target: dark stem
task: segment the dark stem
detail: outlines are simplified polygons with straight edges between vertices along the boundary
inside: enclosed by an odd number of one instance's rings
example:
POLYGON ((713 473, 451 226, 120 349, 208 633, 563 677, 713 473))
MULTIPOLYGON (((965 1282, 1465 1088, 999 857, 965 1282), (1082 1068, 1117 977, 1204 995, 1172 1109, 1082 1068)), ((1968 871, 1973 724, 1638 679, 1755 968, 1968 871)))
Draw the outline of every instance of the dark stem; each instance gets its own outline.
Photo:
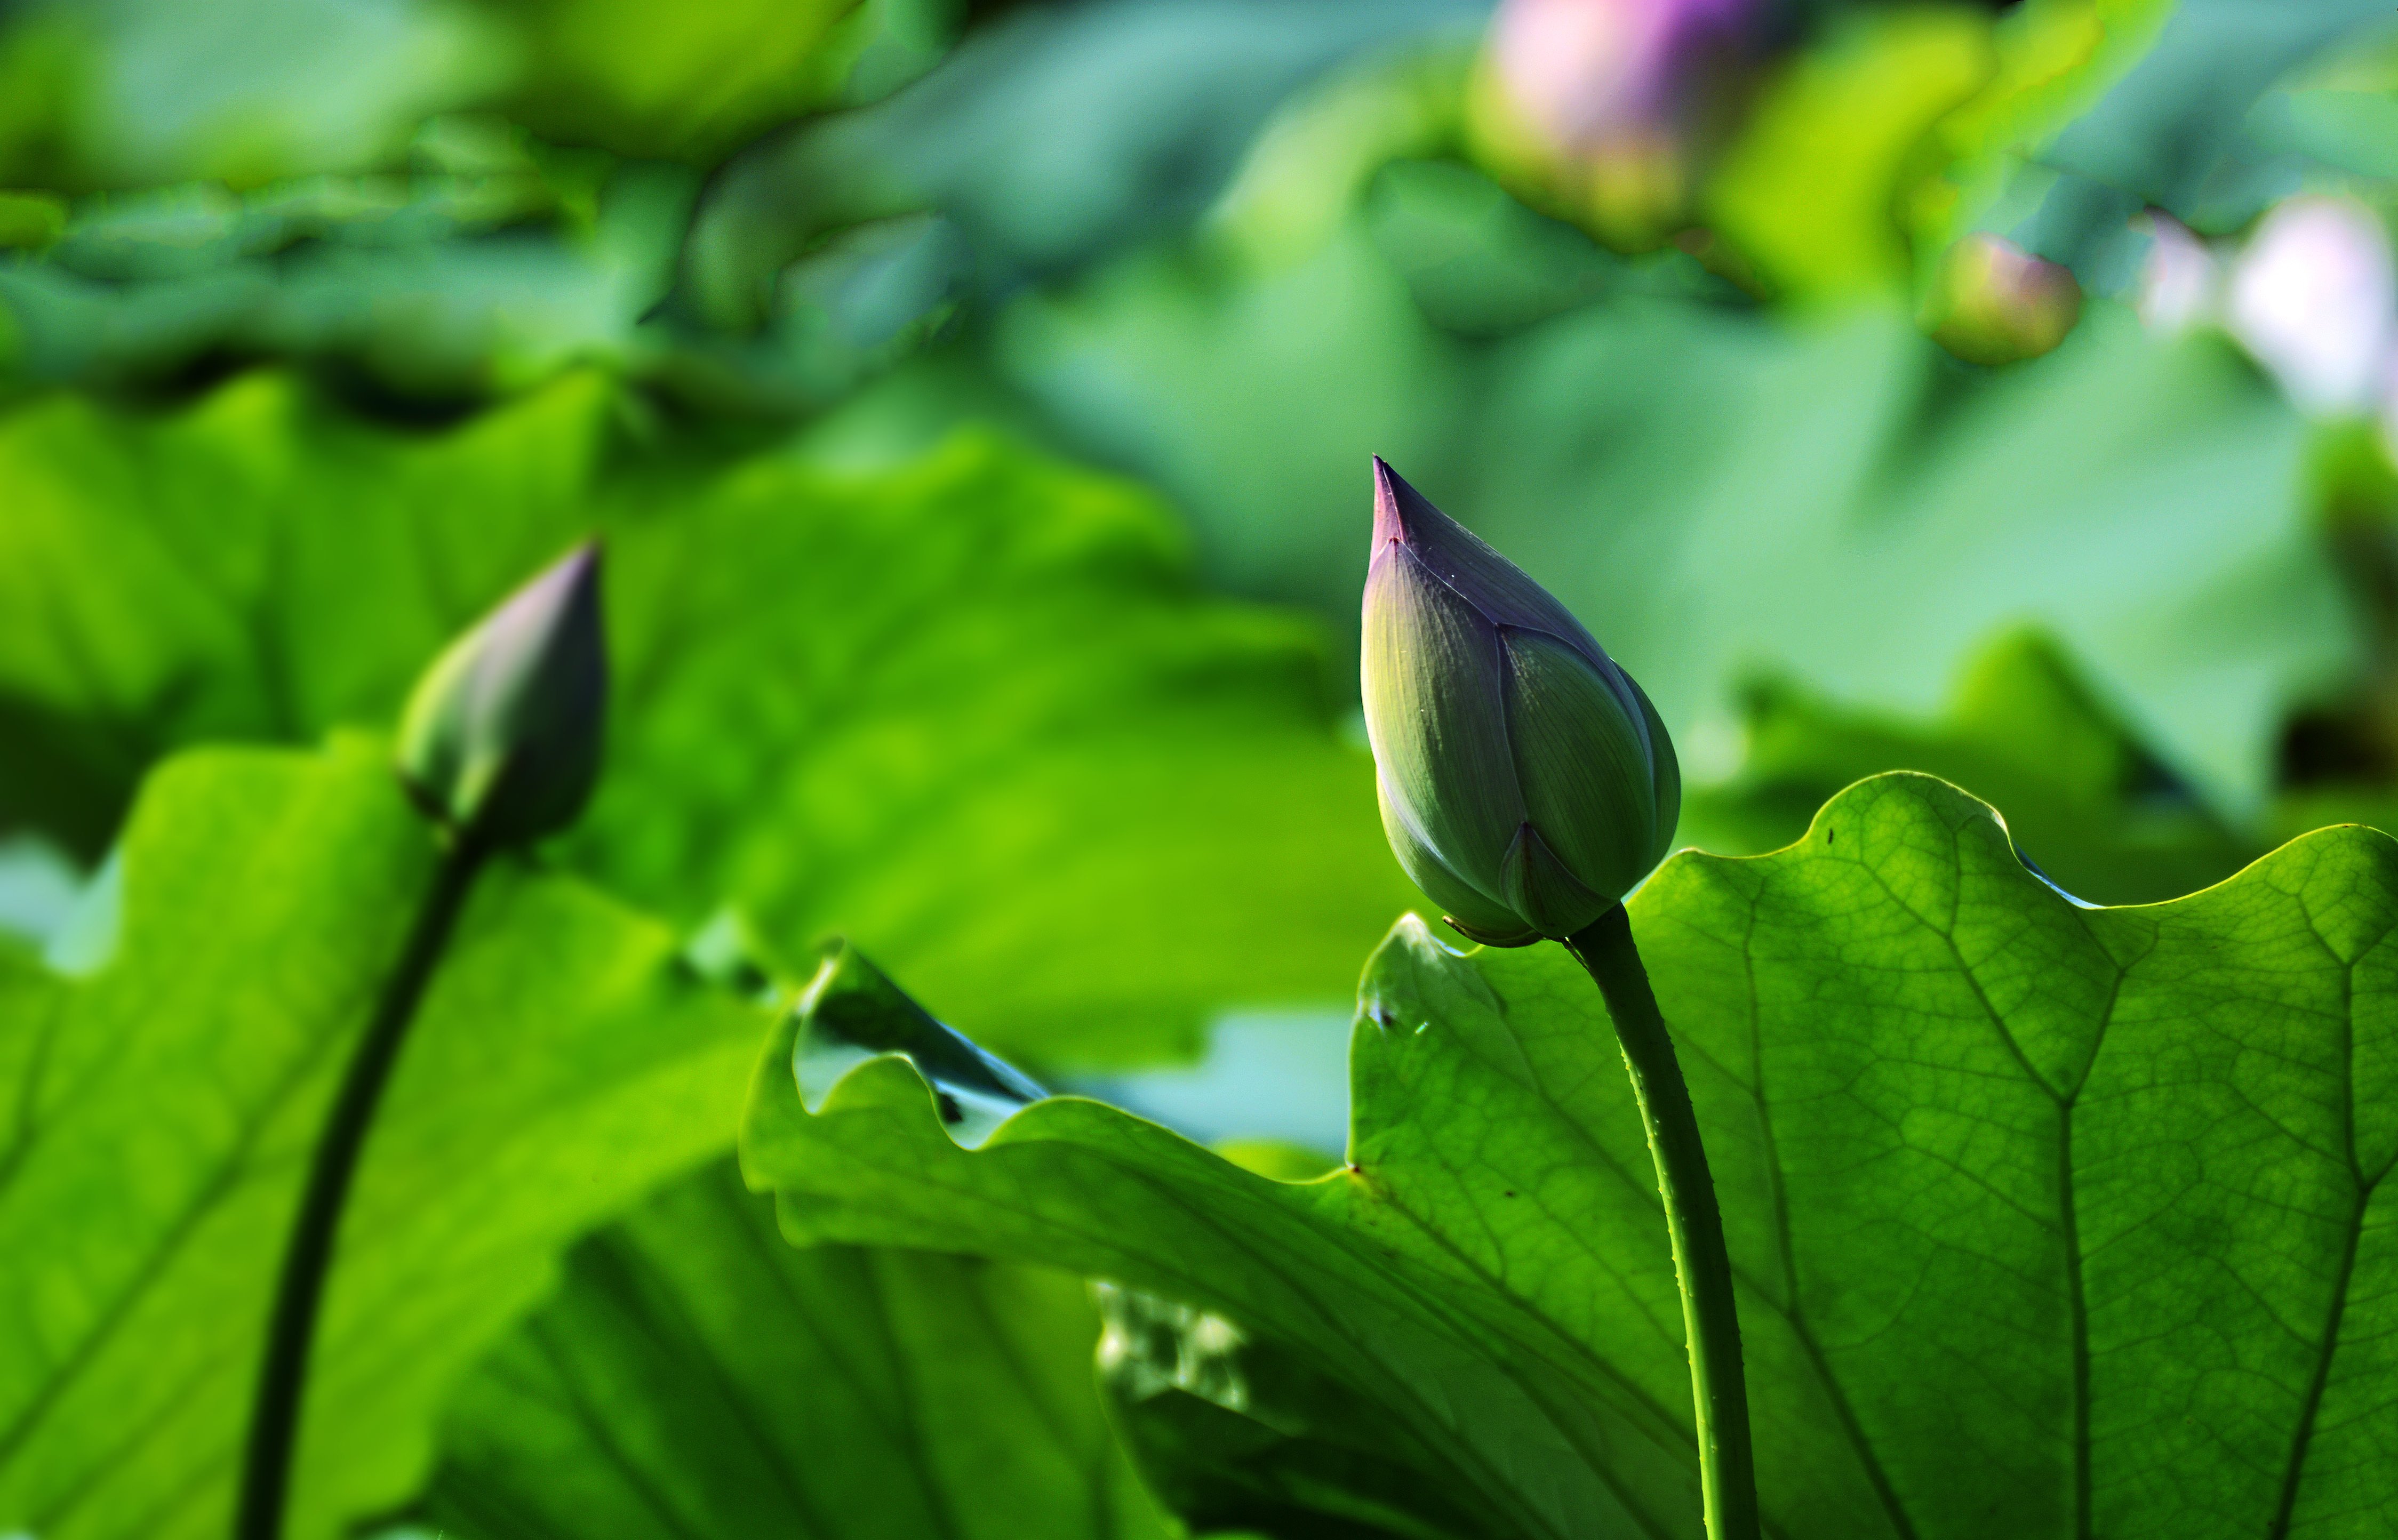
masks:
POLYGON ((1688 1090, 1622 904, 1563 942, 1595 979, 1614 1025, 1646 1128, 1663 1199, 1683 1306, 1693 1390, 1705 1530, 1711 1540, 1757 1540, 1760 1531, 1740 1337, 1731 1268, 1712 1179, 1688 1090))
POLYGON ((413 1017, 483 860, 479 847, 461 841, 444 855, 371 1018, 351 1058, 316 1145, 305 1188, 282 1264, 248 1435, 235 1540, 278 1540, 283 1528, 311 1346, 345 1200, 380 1099, 413 1017))

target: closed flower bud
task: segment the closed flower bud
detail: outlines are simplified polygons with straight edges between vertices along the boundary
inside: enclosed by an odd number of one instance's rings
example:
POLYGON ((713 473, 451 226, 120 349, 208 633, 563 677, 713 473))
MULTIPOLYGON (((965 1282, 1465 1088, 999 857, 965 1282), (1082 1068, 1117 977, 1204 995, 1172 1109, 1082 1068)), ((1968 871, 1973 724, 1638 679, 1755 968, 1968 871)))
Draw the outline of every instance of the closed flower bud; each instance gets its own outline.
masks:
POLYGON ((1934 340, 1953 355, 1971 363, 2000 366, 2040 356, 2056 348, 2078 322, 2083 296, 2070 270, 2032 255, 2009 241, 1986 232, 1965 236, 1947 253, 1923 318, 1934 340))
POLYGON ((465 839, 494 849, 527 843, 568 826, 579 814, 596 783, 600 757, 609 671, 599 599, 600 551, 586 542, 529 582, 447 649, 422 677, 410 700, 400 730, 397 762, 400 776, 418 804, 465 839))
POLYGON ((1374 542, 1364 601, 1363 693, 1385 830, 1403 868, 1464 935, 1494 945, 1570 935, 1602 916, 1665 855, 1679 814, 1679 775, 1669 737, 1647 697, 1562 604, 1491 548, 1441 513, 1377 458, 1374 542))

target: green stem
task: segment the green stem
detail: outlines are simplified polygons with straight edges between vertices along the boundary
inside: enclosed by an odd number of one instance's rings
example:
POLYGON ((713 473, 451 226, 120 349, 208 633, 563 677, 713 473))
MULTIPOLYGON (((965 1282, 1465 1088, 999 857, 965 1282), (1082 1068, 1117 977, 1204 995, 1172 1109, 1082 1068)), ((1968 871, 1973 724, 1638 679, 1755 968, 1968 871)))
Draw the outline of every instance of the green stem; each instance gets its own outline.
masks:
POLYGON ((1694 1399, 1705 1529, 1712 1540, 1758 1540, 1759 1522, 1739 1329, 1730 1263, 1712 1180, 1689 1091, 1622 904, 1563 942, 1595 979, 1613 1022, 1646 1128, 1664 1203, 1682 1300, 1694 1399))
POLYGON ((482 863, 481 848, 462 840, 445 854, 415 917, 401 954, 351 1059, 314 1150, 306 1185, 282 1263, 249 1427, 235 1532, 236 1540, 278 1540, 283 1527, 311 1347, 344 1207, 378 1104, 424 993, 482 863))

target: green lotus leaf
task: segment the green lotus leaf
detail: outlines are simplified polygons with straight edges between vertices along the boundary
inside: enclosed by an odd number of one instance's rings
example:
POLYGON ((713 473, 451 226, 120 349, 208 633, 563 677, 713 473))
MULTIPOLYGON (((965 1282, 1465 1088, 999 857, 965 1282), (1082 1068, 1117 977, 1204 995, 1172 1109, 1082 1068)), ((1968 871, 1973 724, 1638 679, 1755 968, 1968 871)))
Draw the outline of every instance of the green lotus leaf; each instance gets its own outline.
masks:
MULTIPOLYGON (((1848 1537, 2365 1535, 2398 1519, 2398 1256, 2385 1181, 2398 1158, 2398 844, 2356 826, 2316 832, 2199 895, 2146 908, 2086 907, 2027 870, 1987 807, 1929 777, 1895 773, 1859 783, 1826 806, 1801 844, 1759 859, 1677 856, 1635 896, 1630 912, 1705 1128, 1739 1286, 1763 1501, 1771 1532, 1793 1540, 1848 1537)), ((1409 918, 1368 967, 1354 1045, 1348 1166, 1313 1184, 1274 1183, 1109 1106, 1064 1096, 1029 1104, 971 1149, 947 1137, 906 1054, 882 1054, 804 1095, 790 1057, 823 1013, 795 1015, 757 1071, 742 1146, 749 1180, 775 1188, 791 1239, 919 1245, 1063 1265, 1223 1316, 1396 1424, 1435 1490, 1501 1535, 1698 1535, 1699 1521, 1679 1312, 1652 1172, 1616 1046, 1590 984, 1557 948, 1455 953, 1409 918)))
MULTIPOLYGON (((319 754, 231 748, 179 757, 147 783, 121 848, 121 905, 113 923, 87 929, 79 975, 0 950, 0 1529, 61 1540, 224 1536, 279 1267, 329 1104, 434 876, 431 826, 406 803, 382 743, 345 737, 319 754)), ((679 961, 675 936, 575 881, 504 858, 487 868, 471 895, 401 1050, 348 1199, 314 1346, 287 1534, 326 1540, 408 1496, 428 1468, 433 1418, 447 1390, 551 1283, 556 1252, 611 1212, 728 1142, 761 1012, 699 983, 679 961)))

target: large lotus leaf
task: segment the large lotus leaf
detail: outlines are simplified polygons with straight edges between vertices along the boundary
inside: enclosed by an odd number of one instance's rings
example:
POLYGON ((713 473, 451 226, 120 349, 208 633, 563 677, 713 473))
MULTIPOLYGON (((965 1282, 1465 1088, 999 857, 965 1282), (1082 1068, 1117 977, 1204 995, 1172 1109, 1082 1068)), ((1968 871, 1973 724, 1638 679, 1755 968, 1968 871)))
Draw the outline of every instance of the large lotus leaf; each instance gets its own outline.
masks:
MULTIPOLYGON (((437 859, 430 828, 406 803, 379 744, 344 738, 324 752, 214 749, 174 760, 147 784, 121 849, 121 902, 112 944, 78 977, 0 952, 0 1528, 64 1540, 224 1535, 276 1280, 313 1148, 347 1057, 388 979, 437 859)), ((673 935, 573 881, 508 860, 488 867, 470 897, 402 1049, 348 1201, 315 1347, 292 1498, 293 1535, 322 1540, 407 1495, 425 1472, 440 1398, 549 1283, 556 1252, 610 1211, 726 1144, 761 1018, 680 967, 673 935)))
MULTIPOLYGON (((2029 874, 1987 807, 1926 776, 1888 775, 1844 792, 1793 849, 1751 860, 1682 854, 1640 890, 1631 912, 1706 1132, 1739 1287, 1763 1502, 1781 1536, 2376 1535, 2398 1517, 2398 1252, 2382 1183, 2397 1159, 2398 846, 2352 826, 2311 834, 2205 893, 2150 908, 2087 908, 2029 874)), ((1368 968, 1354 1044, 1351 1164, 1312 1185, 1273 1183, 1108 1106, 1066 1097, 1032 1102, 971 1148, 945 1135, 925 1080, 896 1052, 888 1011, 861 1030, 862 971, 831 974, 761 1061, 742 1140, 747 1174, 779 1192, 791 1238, 924 1245, 1077 1268, 1215 1312, 1294 1353, 1408 1429, 1458 1507, 1520 1535, 1698 1534, 1680 1316, 1651 1169, 1613 1039, 1589 983, 1557 948, 1458 954, 1407 919, 1368 968)))
POLYGON ((426 1527, 468 1540, 552 1534, 596 1540, 742 1540, 771 1533, 811 1538, 1121 1540, 1166 1535, 1165 1524, 1116 1448, 1092 1380, 1092 1352, 1100 1326, 1084 1282, 1062 1273, 919 1252, 783 1245, 768 1201, 746 1193, 728 1161, 691 1174, 581 1244, 567 1259, 561 1290, 484 1361, 452 1399, 443 1422, 443 1461, 421 1507, 426 1527))
POLYGON ((0 528, 0 714, 12 736, 0 804, 96 851, 141 764, 179 743, 225 738, 310 739, 332 723, 390 721, 414 676, 450 636, 582 532, 606 535, 611 640, 618 664, 610 775, 567 854, 575 865, 692 926, 732 900, 786 956, 838 926, 906 965, 936 1001, 977 1001, 999 1039, 1044 1058, 1138 1058, 1179 1048, 1217 1007, 1340 998, 1361 951, 1407 899, 1374 818, 1367 757, 1334 736, 1313 636, 1296 620, 1201 598, 1162 509, 1138 490, 973 435, 894 472, 851 475, 774 456, 722 462, 629 447, 610 389, 583 377, 452 430, 415 436, 366 429, 263 377, 234 384, 186 414, 146 422, 63 399, 0 422, 0 472, 11 506, 0 528))

